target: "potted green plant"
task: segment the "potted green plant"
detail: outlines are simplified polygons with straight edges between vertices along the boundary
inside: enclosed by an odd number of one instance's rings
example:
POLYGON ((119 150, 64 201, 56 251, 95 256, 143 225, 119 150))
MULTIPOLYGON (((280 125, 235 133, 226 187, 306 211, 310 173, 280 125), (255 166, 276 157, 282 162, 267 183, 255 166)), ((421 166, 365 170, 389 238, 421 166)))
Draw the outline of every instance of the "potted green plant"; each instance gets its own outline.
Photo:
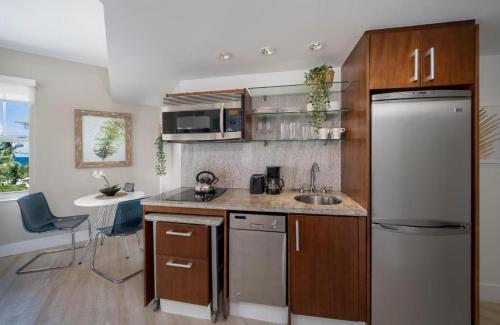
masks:
POLYGON ((324 122, 326 120, 325 111, 329 106, 329 97, 328 93, 334 75, 333 66, 324 64, 323 65, 312 69, 305 73, 305 84, 309 91, 309 101, 313 108, 310 118, 309 123, 313 128, 316 133, 318 133, 324 122))

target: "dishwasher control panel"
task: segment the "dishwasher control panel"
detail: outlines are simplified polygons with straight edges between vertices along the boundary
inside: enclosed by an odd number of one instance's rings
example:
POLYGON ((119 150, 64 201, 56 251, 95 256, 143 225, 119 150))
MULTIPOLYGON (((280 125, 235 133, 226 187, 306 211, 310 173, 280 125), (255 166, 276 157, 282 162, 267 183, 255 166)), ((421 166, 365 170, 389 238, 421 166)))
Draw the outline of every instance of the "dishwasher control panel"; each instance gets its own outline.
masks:
POLYGON ((241 213, 230 213, 230 229, 254 230, 259 231, 282 232, 286 232, 286 215, 259 214, 241 213))

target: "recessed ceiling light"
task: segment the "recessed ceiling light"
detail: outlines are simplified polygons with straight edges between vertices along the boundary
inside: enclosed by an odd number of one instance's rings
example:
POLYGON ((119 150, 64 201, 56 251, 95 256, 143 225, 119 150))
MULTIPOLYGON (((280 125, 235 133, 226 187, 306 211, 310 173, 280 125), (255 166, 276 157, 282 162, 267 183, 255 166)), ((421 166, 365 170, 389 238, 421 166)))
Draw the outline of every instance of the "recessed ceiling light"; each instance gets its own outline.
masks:
POLYGON ((274 55, 276 51, 274 51, 276 50, 270 47, 264 47, 259 50, 260 54, 264 55, 265 56, 270 56, 274 55))
POLYGON ((309 50, 313 51, 317 51, 321 50, 324 46, 324 44, 320 42, 315 42, 317 41, 310 43, 308 46, 309 50))
POLYGON ((228 52, 220 52, 216 54, 217 59, 222 61, 229 60, 232 58, 232 54, 228 52))

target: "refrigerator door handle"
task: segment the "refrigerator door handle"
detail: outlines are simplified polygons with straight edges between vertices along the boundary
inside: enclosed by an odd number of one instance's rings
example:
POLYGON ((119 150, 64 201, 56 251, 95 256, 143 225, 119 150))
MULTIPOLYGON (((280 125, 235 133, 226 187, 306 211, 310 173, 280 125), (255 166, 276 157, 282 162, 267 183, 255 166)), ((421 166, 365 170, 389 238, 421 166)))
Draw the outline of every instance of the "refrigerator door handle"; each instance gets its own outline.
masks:
POLYGON ((399 233, 407 234, 420 235, 432 235, 436 236, 445 235, 451 235, 470 234, 470 227, 463 225, 449 225, 434 227, 425 227, 409 226, 389 224, 380 224, 372 223, 372 229, 377 229, 385 231, 391 231, 399 233))

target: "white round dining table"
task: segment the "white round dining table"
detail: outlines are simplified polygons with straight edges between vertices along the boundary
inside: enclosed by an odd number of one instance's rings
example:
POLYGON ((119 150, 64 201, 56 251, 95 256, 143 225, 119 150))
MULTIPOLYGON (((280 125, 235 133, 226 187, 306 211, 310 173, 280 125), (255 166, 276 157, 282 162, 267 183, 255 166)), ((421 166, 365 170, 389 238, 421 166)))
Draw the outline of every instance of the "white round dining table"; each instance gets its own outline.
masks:
POLYGON ((91 244, 95 237, 96 228, 103 227, 107 225, 114 207, 120 202, 143 198, 145 193, 142 191, 136 191, 132 192, 117 192, 120 193, 126 193, 126 195, 108 198, 103 196, 101 193, 95 193, 78 198, 74 202, 75 206, 92 208, 90 207, 98 207, 95 220, 91 228, 91 233, 85 245, 83 254, 81 256, 79 264, 81 264, 91 244))

